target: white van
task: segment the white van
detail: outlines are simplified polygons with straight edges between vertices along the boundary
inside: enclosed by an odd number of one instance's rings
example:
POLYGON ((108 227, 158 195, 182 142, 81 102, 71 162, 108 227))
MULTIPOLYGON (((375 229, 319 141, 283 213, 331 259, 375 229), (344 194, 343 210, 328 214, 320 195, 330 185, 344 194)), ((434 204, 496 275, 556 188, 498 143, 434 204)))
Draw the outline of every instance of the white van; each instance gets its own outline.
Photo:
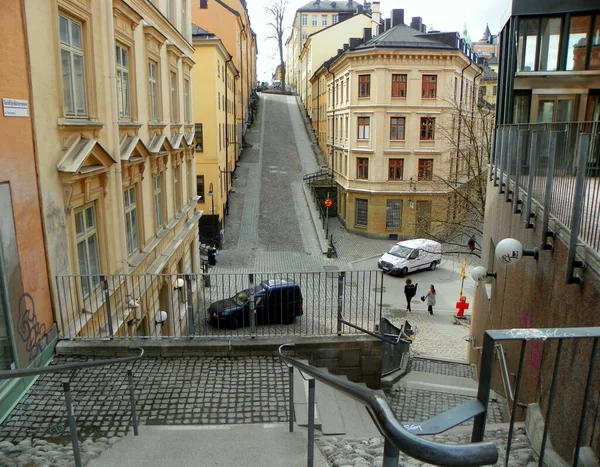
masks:
POLYGON ((433 271, 441 261, 441 244, 435 241, 427 239, 413 239, 396 243, 389 251, 382 256, 378 262, 378 268, 392 275, 398 275, 402 278, 409 273, 422 269, 428 268, 433 271))

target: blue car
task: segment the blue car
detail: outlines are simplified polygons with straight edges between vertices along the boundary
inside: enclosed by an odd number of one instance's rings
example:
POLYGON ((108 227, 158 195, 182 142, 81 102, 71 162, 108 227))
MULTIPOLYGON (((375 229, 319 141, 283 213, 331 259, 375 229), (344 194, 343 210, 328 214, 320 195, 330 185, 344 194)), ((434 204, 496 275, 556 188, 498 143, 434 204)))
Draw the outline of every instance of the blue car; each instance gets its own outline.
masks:
POLYGON ((217 301, 211 304, 208 310, 210 322, 214 327, 234 329, 250 325, 250 298, 254 296, 255 321, 257 325, 280 324, 290 324, 294 322, 297 316, 303 315, 303 296, 299 285, 293 281, 285 279, 270 279, 262 282, 254 288, 249 288, 237 293, 233 297, 217 301))

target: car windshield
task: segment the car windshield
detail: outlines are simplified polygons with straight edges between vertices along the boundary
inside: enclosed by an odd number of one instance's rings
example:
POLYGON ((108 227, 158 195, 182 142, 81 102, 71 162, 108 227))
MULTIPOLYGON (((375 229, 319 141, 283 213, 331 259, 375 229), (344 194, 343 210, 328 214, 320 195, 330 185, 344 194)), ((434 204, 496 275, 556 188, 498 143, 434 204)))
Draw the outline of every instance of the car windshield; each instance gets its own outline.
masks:
POLYGON ((408 256, 412 250, 413 249, 403 246, 399 245, 395 245, 387 252, 390 254, 400 258, 404 258, 408 257, 408 256))
POLYGON ((261 287, 260 285, 253 288, 249 288, 237 293, 233 298, 237 305, 243 305, 249 299, 252 294, 262 290, 262 285, 261 287))

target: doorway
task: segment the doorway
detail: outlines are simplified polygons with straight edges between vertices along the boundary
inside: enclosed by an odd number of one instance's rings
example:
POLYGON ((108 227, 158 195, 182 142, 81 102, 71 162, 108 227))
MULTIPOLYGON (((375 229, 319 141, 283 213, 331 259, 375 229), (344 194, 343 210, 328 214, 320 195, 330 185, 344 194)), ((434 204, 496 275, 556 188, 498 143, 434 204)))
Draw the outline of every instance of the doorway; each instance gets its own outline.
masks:
POLYGON ((544 96, 539 96, 538 102, 537 123, 571 122, 576 120, 578 105, 577 96, 569 95, 544 96))

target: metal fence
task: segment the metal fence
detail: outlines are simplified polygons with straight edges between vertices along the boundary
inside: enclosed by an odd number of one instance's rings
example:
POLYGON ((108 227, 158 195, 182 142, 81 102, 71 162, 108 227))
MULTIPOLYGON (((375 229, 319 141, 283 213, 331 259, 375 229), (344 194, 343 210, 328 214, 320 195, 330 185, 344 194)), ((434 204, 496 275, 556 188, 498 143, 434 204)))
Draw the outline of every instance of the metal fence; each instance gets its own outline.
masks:
POLYGON ((362 333, 357 329, 342 324, 347 321, 360 328, 373 331, 378 327, 382 312, 382 274, 377 271, 336 272, 294 273, 212 274, 150 275, 58 276, 56 280, 59 304, 58 323, 60 337, 68 339, 96 339, 100 338, 125 339, 132 337, 161 338, 215 338, 295 336, 323 336, 362 333), (240 291, 264 289, 267 283, 275 284, 291 281, 299 286, 302 296, 302 315, 288 316, 288 297, 283 296, 269 308, 269 317, 261 316, 267 308, 259 301, 267 298, 250 299, 261 294, 242 294, 237 297, 237 304, 227 301, 225 307, 237 306, 242 310, 235 322, 228 320, 211 323, 208 311, 211 304, 235 297, 240 291))
POLYGON ((600 122, 562 123, 502 125, 497 128, 495 136, 495 147, 492 163, 491 179, 504 195, 505 201, 512 203, 514 213, 524 212, 526 227, 531 228, 538 222, 541 227, 541 248, 552 248, 546 240, 554 235, 551 223, 558 223, 570 232, 567 282, 571 283, 579 281, 572 271, 578 265, 575 259, 577 245, 582 242, 596 252, 600 252, 600 122), (541 219, 535 221, 536 212, 541 213, 541 219))

